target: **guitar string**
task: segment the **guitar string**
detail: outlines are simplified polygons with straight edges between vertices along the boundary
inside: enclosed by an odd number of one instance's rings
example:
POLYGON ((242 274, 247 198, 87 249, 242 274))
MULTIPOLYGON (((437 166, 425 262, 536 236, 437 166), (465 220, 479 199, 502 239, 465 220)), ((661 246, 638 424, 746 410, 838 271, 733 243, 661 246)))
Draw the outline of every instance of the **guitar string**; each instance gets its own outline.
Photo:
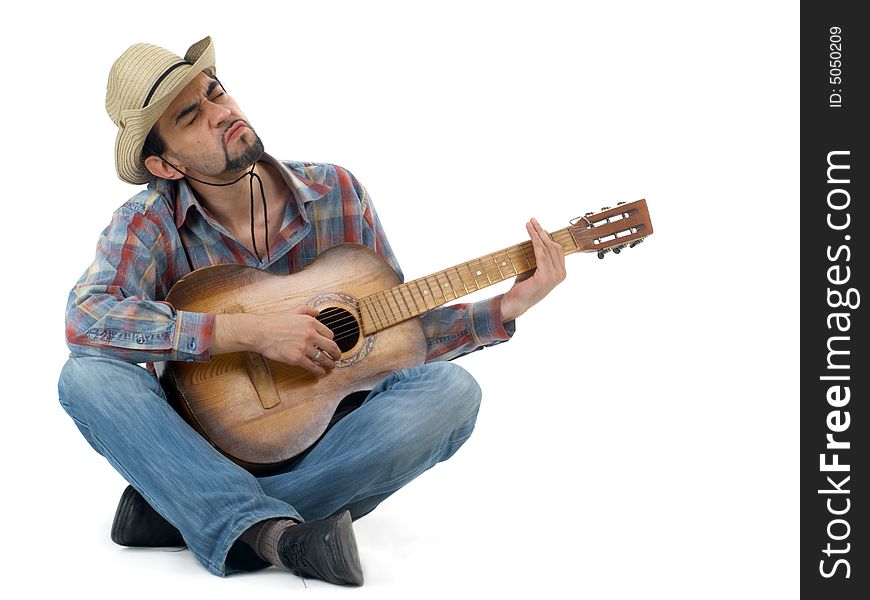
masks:
MULTIPOLYGON (((384 290, 366 297, 371 299, 374 296, 382 296, 381 306, 386 314, 387 309, 391 314, 388 320, 397 322, 411 318, 425 312, 415 308, 410 307, 403 293, 401 295, 401 302, 394 294, 389 292, 397 288, 393 288, 390 290, 384 290), (392 303, 398 312, 400 319, 396 320, 396 312, 390 302, 390 297, 392 297, 392 303), (384 301, 386 305, 386 309, 384 309, 384 301)), ((449 273, 448 275, 445 270, 436 274, 397 286, 395 287, 408 289, 411 297, 415 304, 417 299, 410 287, 415 286, 419 287, 421 283, 425 285, 434 301, 436 305, 433 309, 451 300, 456 299, 461 296, 454 294, 454 298, 447 298, 446 294, 442 292, 443 301, 439 301, 432 291, 432 286, 428 280, 435 279, 437 284, 438 275, 443 274, 451 286, 449 273)), ((468 263, 451 267, 459 274, 460 279, 474 280, 475 289, 483 289, 484 286, 477 284, 475 276, 473 273, 473 267, 468 263), (459 273, 460 269, 465 271, 465 273, 459 273)), ((340 327, 347 324, 355 324, 356 320, 352 314, 348 313, 342 318, 330 320, 329 324, 325 323, 331 329, 340 327)), ((493 278, 499 281, 509 278, 500 272, 498 276, 491 272, 493 278)), ((511 248, 508 253, 502 252, 502 254, 511 258, 511 253, 519 257, 515 250, 511 248)), ((426 306, 426 310, 431 310, 426 303, 425 298, 421 298, 422 303, 426 306)), ((526 271, 512 273, 511 276, 518 275, 526 271)), ((492 258, 499 254, 498 252, 489 256, 492 258)), ((482 261, 486 259, 482 258, 474 260, 482 261)), ((487 275, 488 280, 493 279, 487 275)), ((359 311, 365 312, 366 308, 359 311)), ((440 290, 440 286, 434 286, 440 290)), ((533 266, 530 264, 530 271, 533 266)), ((353 332, 348 335, 354 335, 353 332)), ((377 320, 383 321, 382 318, 377 320)))
MULTIPOLYGON (((437 284, 438 275, 444 275, 448 284, 452 287, 448 270, 456 270, 461 281, 465 276, 474 282, 475 290, 491 285, 493 277, 497 282, 507 279, 512 276, 519 275, 526 271, 517 271, 506 277, 495 261, 496 256, 505 256, 513 263, 513 258, 522 258, 529 266, 530 271, 534 266, 521 251, 523 245, 531 245, 531 241, 523 243, 459 265, 432 275, 409 282, 395 287, 403 287, 407 289, 414 285, 418 287, 423 283, 433 298, 436 305, 433 309, 449 301, 461 297, 454 293, 454 298, 450 298, 442 291, 443 301, 439 301, 432 292, 431 279, 435 279, 437 284), (487 282, 486 286, 480 286, 477 282, 472 262, 480 262, 483 269, 477 269, 477 273, 486 272, 487 282), (497 276, 488 265, 487 257, 494 261, 499 271, 497 276), (465 273, 459 271, 464 269, 465 273)), ((383 301, 379 301, 388 323, 397 323, 414 317, 425 312, 410 307, 403 293, 401 297, 401 304, 393 293, 387 294, 396 288, 392 288, 366 297, 370 299, 374 296, 383 296, 383 301), (398 320, 389 299, 390 295, 399 315, 398 320), (386 314, 387 309, 392 315, 386 314), (387 306, 384 310, 384 300, 387 306)), ((356 324, 358 320, 346 310, 344 315, 331 315, 330 319, 321 321, 335 333, 334 341, 341 341, 359 335, 359 328, 356 324)), ((565 229, 553 234, 554 241, 557 236, 570 242, 570 235, 565 229)), ((384 319, 374 318, 373 320, 381 321, 380 326, 384 327, 384 319)), ((413 291, 409 291, 412 299, 416 303, 413 291)), ((363 307, 359 312, 372 312, 363 307)), ((423 297, 423 304, 430 310, 423 297)), ((441 287, 435 286, 439 291, 441 287)))
MULTIPOLYGON (((359 313, 365 313, 382 328, 411 318, 429 310, 424 291, 421 300, 426 309, 420 311, 419 306, 411 307, 402 292, 397 299, 395 291, 399 287, 408 291, 413 303, 417 305, 417 298, 411 288, 415 285, 419 291, 421 283, 427 288, 435 304, 434 308, 459 297, 454 288, 453 298, 448 298, 446 293, 437 285, 433 286, 440 291, 444 300, 440 302, 432 291, 432 279, 436 285, 440 275, 446 280, 445 286, 454 287, 449 273, 450 269, 456 272, 465 289, 468 289, 464 282, 468 280, 474 287, 473 291, 487 287, 493 283, 501 281, 535 268, 535 264, 527 258, 532 249, 531 241, 523 243, 467 262, 426 277, 415 280, 368 296, 369 302, 379 302, 383 318, 378 315, 377 307, 373 305, 374 310, 363 307, 359 309, 359 313), (518 271, 513 267, 515 272, 506 277, 497 262, 495 257, 505 257, 514 265, 514 258, 521 259, 530 267, 525 271, 518 271), (484 287, 478 284, 477 279, 484 272, 488 282, 484 287), (488 264, 491 259, 499 271, 497 275, 488 264), (475 270, 472 263, 478 262, 482 269, 475 270), (400 318, 396 319, 396 310, 400 318)), ((341 340, 357 335, 356 318, 348 312, 346 317, 330 321, 328 326, 338 334, 334 339, 341 340), (348 330, 338 328, 349 326, 348 330)), ((552 239, 560 243, 567 252, 572 250, 572 238, 567 228, 551 234, 552 239), (568 241, 569 248, 564 247, 568 241)), ((597 231, 595 236, 587 236, 579 235, 580 239, 597 237, 597 231)))
MULTIPOLYGON (((448 271, 455 270, 466 291, 465 276, 476 287, 473 292, 493 284, 493 278, 498 282, 531 270, 537 266, 528 259, 528 250, 533 249, 531 241, 522 243, 439 272, 366 297, 372 302, 377 298, 385 318, 381 318, 358 303, 358 311, 362 317, 365 312, 374 321, 378 321, 381 328, 406 320, 438 307, 451 300, 438 285, 434 286, 441 291, 443 301, 439 301, 432 292, 431 279, 437 284, 439 275, 443 275, 446 280, 446 284, 453 288, 448 271), (513 258, 522 259, 530 268, 526 271, 516 272, 506 277, 496 261, 497 256, 506 256, 513 266, 513 258), (417 300, 411 287, 415 286, 420 290, 421 283, 426 287, 436 306, 430 309, 425 298, 421 296, 422 302, 427 310, 421 311, 417 305, 417 300), (407 289, 416 307, 410 307, 403 293, 398 300, 393 292, 397 288, 407 289), (481 286, 476 282, 481 273, 487 277, 487 285, 481 286), (499 272, 497 276, 488 264, 487 258, 493 261, 499 272), (477 270, 471 265, 477 261, 482 268, 477 270), (398 320, 390 302, 390 297, 398 313, 398 320)), ((333 341, 341 341, 360 335, 357 319, 347 310, 344 315, 338 314, 327 320, 321 321, 335 333, 333 341)), ((563 242, 573 242, 568 228, 552 233, 551 238, 561 244, 564 249, 570 251, 563 242)), ((603 236, 597 231, 586 234, 582 228, 573 237, 579 241, 590 241, 603 236)), ((454 299, 461 297, 454 292, 454 299)), ((617 242, 620 237, 615 237, 612 241, 617 242)))

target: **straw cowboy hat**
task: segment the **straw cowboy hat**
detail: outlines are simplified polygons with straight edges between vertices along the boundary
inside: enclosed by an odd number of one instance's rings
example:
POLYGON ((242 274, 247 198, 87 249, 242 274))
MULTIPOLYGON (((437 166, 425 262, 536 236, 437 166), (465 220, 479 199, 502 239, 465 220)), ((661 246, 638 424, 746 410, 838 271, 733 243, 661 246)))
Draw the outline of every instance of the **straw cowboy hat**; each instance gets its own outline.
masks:
POLYGON ((115 145, 115 161, 117 174, 123 180, 133 184, 147 183, 152 177, 141 159, 141 153, 147 135, 162 114, 182 89, 204 70, 210 76, 215 76, 215 57, 213 44, 209 36, 190 46, 183 59, 171 52, 150 44, 135 44, 125 51, 113 64, 109 75, 106 98, 106 110, 118 130, 115 145))

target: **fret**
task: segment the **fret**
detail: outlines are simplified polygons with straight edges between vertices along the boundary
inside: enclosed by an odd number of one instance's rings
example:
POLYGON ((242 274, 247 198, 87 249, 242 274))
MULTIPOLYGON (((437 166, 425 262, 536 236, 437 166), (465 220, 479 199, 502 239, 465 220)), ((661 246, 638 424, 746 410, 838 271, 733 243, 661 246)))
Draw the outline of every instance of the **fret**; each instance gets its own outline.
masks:
POLYGON ((395 300, 389 292, 389 290, 386 290, 381 293, 385 300, 389 311, 392 317, 392 321, 395 323, 402 321, 401 315, 401 311, 399 305, 395 301, 395 300), (391 298, 393 301, 392 305, 390 302, 391 298), (395 312, 393 309, 393 305, 395 305, 395 312))
POLYGON ((395 298, 397 303, 402 307, 402 314, 408 316, 405 318, 409 318, 414 315, 412 308, 408 304, 404 296, 401 292, 400 286, 392 288, 392 292, 395 298))
POLYGON ((368 299, 370 304, 372 308, 371 312, 373 319, 377 321, 378 328, 384 328, 384 321, 380 314, 374 301, 371 295, 368 299))
POLYGON ((490 257, 491 257, 499 272, 499 276, 501 280, 505 280, 505 277, 494 254, 491 254, 490 257))
POLYGON ((445 277, 452 293, 453 293, 455 299, 459 298, 462 294, 458 293, 455 288, 451 279, 449 271, 442 271, 442 273, 445 277))
POLYGON ((430 298, 436 307, 441 303, 438 303, 430 285, 428 277, 424 277, 422 281, 426 288, 423 292, 425 298, 430 298))
POLYGON ((474 287, 474 291, 480 290, 480 286, 475 275, 474 270, 469 263, 465 263, 465 267, 468 272, 470 279, 469 283, 473 283, 474 287))
POLYGON ((519 248, 522 252, 523 258, 528 266, 528 270, 530 270, 536 266, 533 263, 529 261, 526 250, 525 245, 526 244, 523 244, 519 246, 519 248))
POLYGON ((510 249, 506 254, 514 271, 514 274, 518 276, 519 272, 516 267, 510 254, 510 249))
POLYGON ((566 253, 573 253, 579 251, 579 244, 572 229, 573 228, 566 228, 565 230, 570 243, 570 248, 566 253))
MULTIPOLYGON (((441 295, 442 300, 437 302, 440 305, 446 303, 448 300, 441 287, 438 281, 437 274, 432 275, 427 278, 427 285, 432 289, 431 281, 430 280, 434 278, 434 289, 439 291, 441 295)), ((437 300, 433 290, 433 300, 437 300)))
POLYGON ((389 290, 390 294, 393 298, 394 302, 399 309, 399 313, 403 320, 411 316, 410 311, 405 303, 399 292, 398 300, 396 297, 397 292, 395 287, 389 290), (403 305, 405 306, 405 310, 401 310, 403 305), (405 316, 406 311, 409 315, 405 316))
MULTIPOLYGON (((411 301, 414 306, 414 310, 410 312, 412 312, 412 317, 421 314, 425 311, 421 311, 415 297, 411 291, 408 284, 404 284, 399 286, 403 297, 410 297, 411 301)), ((406 298, 405 303, 410 307, 411 305, 406 298)))
POLYGON ((370 299, 369 303, 371 307, 371 313, 373 321, 377 323, 378 328, 382 328, 385 326, 383 320, 379 314, 376 306, 373 300, 370 299))
POLYGON ((563 240, 558 243, 563 247, 563 251, 567 254, 575 252, 577 249, 577 245, 569 229, 564 229, 555 233, 563 240))
MULTIPOLYGON (((375 294, 375 296, 381 308, 381 310, 385 318, 385 322, 386 322, 388 327, 392 323, 390 318, 387 314, 387 311, 384 306, 384 297, 382 293, 375 294)), ((386 308, 389 308, 388 304, 386 308)))
POLYGON ((448 272, 444 271, 445 278, 446 278, 451 291, 453 294, 455 299, 459 298, 462 295, 458 293, 451 280, 448 272))
POLYGON ((477 279, 476 272, 475 274, 476 269, 474 269, 470 262, 464 264, 470 278, 472 282, 473 280, 475 290, 479 289, 479 285, 477 279))
POLYGON ((391 320, 394 324, 402 321, 400 308, 393 298, 393 304, 390 303, 391 297, 392 295, 387 293, 386 289, 381 294, 386 304, 391 316, 391 320), (395 312, 393 309, 393 305, 395 305, 395 312))
POLYGON ((459 278, 460 282, 462 284, 465 291, 465 294, 469 294, 470 292, 467 287, 464 280, 463 279, 461 274, 458 269, 458 267, 455 267, 454 270, 459 278))
POLYGON ((520 272, 527 272, 531 267, 525 253, 522 248, 519 244, 516 248, 516 254, 517 252, 516 258, 518 262, 522 259, 522 261, 527 265, 524 267, 520 263, 520 272))
POLYGON ((486 269, 486 267, 481 260, 478 260, 479 265, 480 263, 481 269, 487 280, 488 284, 488 285, 492 285, 492 281, 486 269))
POLYGON ((471 269, 474 277, 477 289, 481 289, 487 286, 481 286, 478 282, 478 278, 482 277, 486 277, 487 285, 491 285, 491 281, 485 271, 485 269, 481 261, 478 259, 475 261, 471 261, 477 263, 477 266, 472 266, 471 262, 467 263, 471 269))
POLYGON ((357 304, 357 310, 361 317, 363 324, 363 331, 369 331, 373 328, 374 324, 373 322, 371 323, 372 327, 367 326, 371 320, 371 317, 366 306, 365 302, 366 298, 361 298, 357 304))
POLYGON ((446 302, 457 298, 454 290, 453 292, 454 298, 448 298, 445 292, 448 287, 452 287, 449 282, 449 279, 444 271, 435 274, 436 282, 446 302), (445 282, 443 283, 439 280, 439 276, 444 277, 445 282))
POLYGON ((412 283, 414 283, 426 309, 426 311, 430 310, 427 300, 427 295, 420 286, 420 280, 416 280, 412 283))
POLYGON ((419 280, 415 280, 410 283, 412 295, 414 293, 415 299, 419 299, 423 306, 421 313, 426 312, 428 308, 425 298, 420 287, 419 280))

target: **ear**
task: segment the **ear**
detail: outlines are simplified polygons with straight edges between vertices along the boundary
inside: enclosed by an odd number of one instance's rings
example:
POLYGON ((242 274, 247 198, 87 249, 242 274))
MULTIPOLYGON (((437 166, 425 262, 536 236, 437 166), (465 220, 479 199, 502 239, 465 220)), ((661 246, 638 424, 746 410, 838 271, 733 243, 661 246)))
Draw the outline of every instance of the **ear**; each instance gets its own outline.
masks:
POLYGON ((180 179, 184 177, 184 174, 175 169, 164 159, 154 155, 152 155, 145 159, 144 164, 150 173, 155 176, 163 179, 172 180, 180 179))

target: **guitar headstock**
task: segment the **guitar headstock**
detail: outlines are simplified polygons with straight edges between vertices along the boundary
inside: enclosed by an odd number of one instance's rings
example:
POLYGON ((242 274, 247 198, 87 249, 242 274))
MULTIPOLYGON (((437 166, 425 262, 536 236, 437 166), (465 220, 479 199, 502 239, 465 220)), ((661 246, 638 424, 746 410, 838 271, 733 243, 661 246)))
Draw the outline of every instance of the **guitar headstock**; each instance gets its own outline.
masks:
POLYGON ((571 221, 570 231, 580 252, 597 252, 599 258, 603 258, 606 253, 612 251, 617 254, 626 247, 634 247, 653 232, 646 201, 642 199, 629 203, 620 202, 613 208, 605 207, 598 213, 588 213, 571 221))

